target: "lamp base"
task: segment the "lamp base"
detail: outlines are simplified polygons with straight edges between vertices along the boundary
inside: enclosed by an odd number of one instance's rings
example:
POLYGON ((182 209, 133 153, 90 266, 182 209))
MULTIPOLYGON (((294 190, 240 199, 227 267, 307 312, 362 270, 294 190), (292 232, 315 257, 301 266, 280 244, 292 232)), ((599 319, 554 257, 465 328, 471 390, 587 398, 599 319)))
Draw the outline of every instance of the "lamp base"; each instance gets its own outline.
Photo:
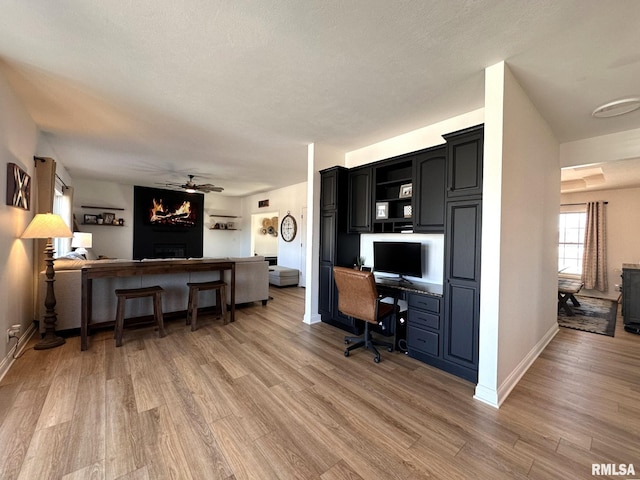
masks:
POLYGON ((46 336, 33 346, 34 350, 41 350, 53 348, 63 345, 65 343, 65 339, 61 337, 54 335, 44 335, 46 336))

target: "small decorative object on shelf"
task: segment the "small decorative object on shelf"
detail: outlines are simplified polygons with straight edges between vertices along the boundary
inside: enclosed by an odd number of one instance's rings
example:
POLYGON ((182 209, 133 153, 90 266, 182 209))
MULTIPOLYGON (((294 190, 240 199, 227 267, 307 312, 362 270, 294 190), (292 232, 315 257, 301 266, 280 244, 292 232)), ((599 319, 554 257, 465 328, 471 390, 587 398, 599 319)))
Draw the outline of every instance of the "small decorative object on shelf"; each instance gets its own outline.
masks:
POLYGON ((387 202, 376 202, 376 219, 387 219, 388 217, 388 207, 389 203, 387 202))
POLYGON ((412 185, 410 182, 409 184, 405 184, 400 186, 400 191, 399 198, 408 198, 412 197, 412 185))
POLYGON ((412 216, 412 206, 410 205, 405 205, 403 208, 403 214, 404 218, 411 218, 412 216))
POLYGON ((125 225, 124 224, 124 220, 123 218, 119 218, 118 220, 118 224, 121 226, 125 225))
POLYGON ((105 224, 113 224, 115 219, 115 215, 114 213, 110 213, 106 212, 104 213, 103 214, 103 220, 105 224))

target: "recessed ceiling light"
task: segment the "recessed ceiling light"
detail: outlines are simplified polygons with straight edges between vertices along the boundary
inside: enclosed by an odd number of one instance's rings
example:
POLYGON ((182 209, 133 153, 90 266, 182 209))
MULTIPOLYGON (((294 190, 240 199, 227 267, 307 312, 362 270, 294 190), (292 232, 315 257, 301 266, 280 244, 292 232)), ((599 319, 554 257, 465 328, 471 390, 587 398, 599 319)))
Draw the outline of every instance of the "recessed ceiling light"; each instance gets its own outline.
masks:
POLYGON ((600 106, 593 111, 592 116, 599 118, 607 118, 622 115, 633 111, 640 108, 640 97, 631 97, 610 102, 600 106))

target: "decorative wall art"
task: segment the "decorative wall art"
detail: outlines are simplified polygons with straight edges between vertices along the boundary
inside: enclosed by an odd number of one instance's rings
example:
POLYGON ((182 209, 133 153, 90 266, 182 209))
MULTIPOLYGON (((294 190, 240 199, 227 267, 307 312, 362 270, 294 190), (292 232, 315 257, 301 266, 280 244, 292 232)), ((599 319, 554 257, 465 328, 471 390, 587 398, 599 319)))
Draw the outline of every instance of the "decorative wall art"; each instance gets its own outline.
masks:
POLYGON ((7 200, 5 204, 30 211, 31 199, 31 177, 17 165, 13 163, 7 163, 7 200))

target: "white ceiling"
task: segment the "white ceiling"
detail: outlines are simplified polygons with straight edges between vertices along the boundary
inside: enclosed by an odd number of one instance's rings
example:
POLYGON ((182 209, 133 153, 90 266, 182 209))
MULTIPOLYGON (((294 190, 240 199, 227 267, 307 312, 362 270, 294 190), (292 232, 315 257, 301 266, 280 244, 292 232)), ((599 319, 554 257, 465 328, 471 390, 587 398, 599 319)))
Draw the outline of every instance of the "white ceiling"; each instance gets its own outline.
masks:
POLYGON ((306 181, 306 144, 314 142, 349 151, 483 106, 483 69, 504 59, 562 143, 640 127, 640 110, 618 118, 594 119, 590 114, 597 105, 625 96, 640 95, 640 2, 629 0, 468 0, 464 1, 312 0, 248 1, 175 0, 1 0, 0 5, 0 67, 42 131, 55 154, 74 178, 103 179, 139 185, 186 180, 189 173, 201 176, 195 179, 223 186, 227 195, 243 195, 306 181))

